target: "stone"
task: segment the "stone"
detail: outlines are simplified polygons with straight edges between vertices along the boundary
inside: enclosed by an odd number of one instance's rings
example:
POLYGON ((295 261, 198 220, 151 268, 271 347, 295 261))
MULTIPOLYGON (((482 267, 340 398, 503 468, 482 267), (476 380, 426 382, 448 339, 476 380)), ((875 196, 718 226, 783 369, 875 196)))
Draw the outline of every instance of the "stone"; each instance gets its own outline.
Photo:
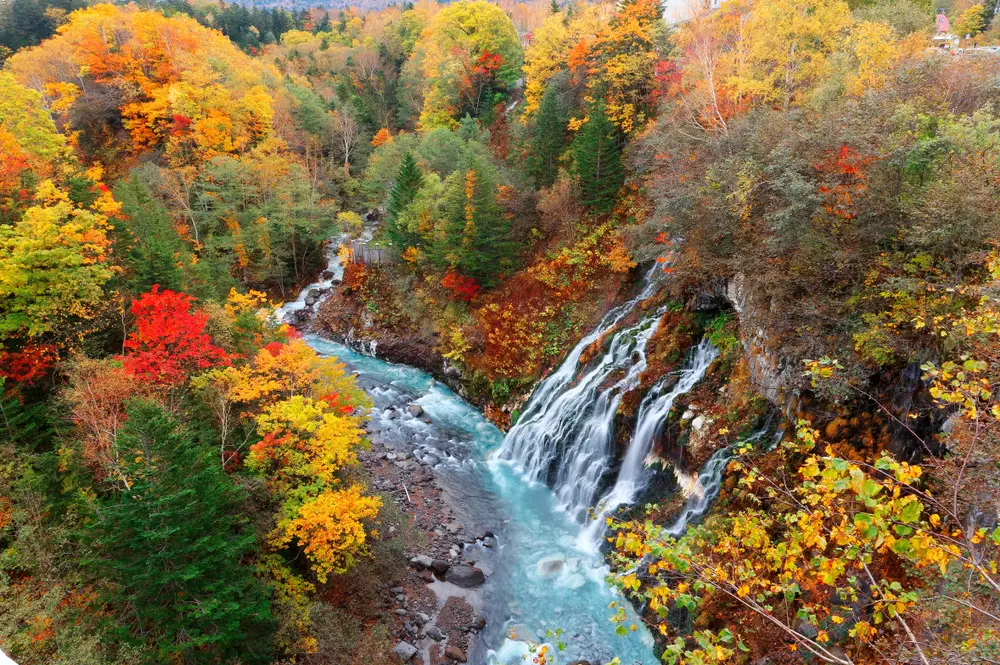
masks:
POLYGON ((424 413, 424 409, 420 405, 414 404, 410 404, 407 408, 408 413, 415 417, 421 417, 424 413))
POLYGON ((389 592, 394 595, 403 593, 404 591, 403 587, 396 586, 398 587, 393 587, 389 589, 389 592))
POLYGON ((414 565, 419 569, 429 568, 433 565, 433 560, 430 556, 426 555, 420 555, 413 557, 409 562, 414 565))
POLYGON ((487 621, 485 617, 478 614, 474 616, 472 623, 472 627, 480 630, 487 625, 487 621))
POLYGON ((404 622, 404 630, 411 635, 415 635, 417 632, 417 627, 412 624, 408 622, 404 622))
POLYGON ((314 298, 318 298, 320 294, 320 293, 319 289, 313 288, 308 291, 307 295, 310 297, 314 298))
POLYGON ((322 275, 323 279, 327 280, 331 280, 332 279, 334 275, 332 271, 328 270, 323 270, 322 275))
POLYGON ((435 559, 430 567, 437 573, 442 575, 446 573, 450 567, 449 563, 443 560, 439 559, 435 559))
POLYGON ((461 663, 465 663, 467 659, 464 651, 456 646, 452 645, 445 648, 445 656, 450 659, 461 663))
POLYGON ((419 572, 418 575, 420 579, 427 583, 431 583, 435 581, 434 575, 432 571, 428 569, 426 569, 419 572))
POLYGON ((441 630, 436 626, 432 626, 426 629, 426 635, 430 638, 435 641, 442 641, 445 637, 441 630))
POLYGON ((401 663, 408 663, 418 651, 416 647, 405 641, 400 641, 393 649, 393 656, 401 663))
POLYGON ((564 568, 566 561, 560 557, 549 557, 539 561, 536 566, 536 571, 539 576, 549 576, 557 574, 564 568))
POLYGON ((433 455, 426 455, 422 460, 424 464, 431 467, 435 466, 440 463, 440 459, 433 455))
POLYGON ((683 413, 681 417, 681 421, 687 421, 691 420, 695 417, 695 413, 690 408, 683 413))
POLYGON ((396 593, 395 599, 400 602, 404 601, 405 599, 405 595, 401 593, 397 594, 396 593))
POLYGON ((695 418, 691 421, 691 426, 694 431, 700 431, 704 427, 706 423, 706 419, 704 415, 700 415, 695 418))
POLYGON ((310 295, 306 297, 304 301, 305 305, 309 307, 313 306, 316 302, 316 298, 310 295))
POLYGON ((430 621, 430 617, 422 612, 414 612, 414 623, 419 626, 423 626, 430 621))
POLYGON ((407 613, 406 609, 398 608, 394 610, 394 613, 399 616, 405 616, 407 613))
POLYGON ((458 565, 453 565, 449 567, 446 576, 446 580, 451 583, 464 588, 470 588, 478 586, 484 583, 486 578, 484 572, 480 569, 474 566, 458 565))

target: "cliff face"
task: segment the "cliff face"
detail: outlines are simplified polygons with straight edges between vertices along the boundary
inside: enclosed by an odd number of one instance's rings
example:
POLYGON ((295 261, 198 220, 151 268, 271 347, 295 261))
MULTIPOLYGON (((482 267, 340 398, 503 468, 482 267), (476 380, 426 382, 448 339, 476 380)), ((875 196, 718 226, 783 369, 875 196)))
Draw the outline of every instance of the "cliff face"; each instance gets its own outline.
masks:
POLYGON ((729 280, 726 286, 725 297, 737 316, 745 355, 751 379, 763 396, 787 418, 793 418, 799 409, 802 386, 802 367, 794 360, 782 353, 780 342, 774 335, 769 333, 766 321, 775 314, 772 303, 753 291, 745 274, 739 273, 729 280))

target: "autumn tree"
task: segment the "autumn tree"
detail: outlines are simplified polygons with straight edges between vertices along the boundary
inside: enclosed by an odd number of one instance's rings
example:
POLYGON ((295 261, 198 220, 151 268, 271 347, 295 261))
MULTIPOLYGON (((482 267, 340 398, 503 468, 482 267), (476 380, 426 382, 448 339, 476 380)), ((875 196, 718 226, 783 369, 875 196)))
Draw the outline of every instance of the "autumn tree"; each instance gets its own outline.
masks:
POLYGON ((21 219, 15 225, 0 225, 0 337, 39 337, 45 335, 66 336, 68 324, 93 319, 105 304, 104 286, 115 272, 110 262, 107 217, 74 203, 66 192, 58 189, 51 181, 45 181, 38 188, 33 206, 25 210, 21 219))
POLYGON ((598 213, 607 212, 613 207, 617 193, 624 181, 624 173, 616 127, 608 117, 603 103, 596 103, 590 106, 587 118, 579 130, 572 146, 575 157, 581 192, 581 201, 591 210, 598 213))
MULTIPOLYGON (((467 110, 479 110, 484 107, 479 100, 484 85, 495 85, 498 92, 502 93, 511 87, 519 77, 523 57, 519 39, 510 18, 497 6, 480 0, 464 0, 447 6, 434 16, 424 39, 416 45, 413 57, 418 58, 426 80, 423 109, 420 115, 420 125, 425 129, 437 127, 456 127, 458 118, 467 110), (462 108, 470 99, 475 100, 471 108, 462 108), (463 90, 472 97, 463 101, 463 90)), ((492 104, 486 104, 484 108, 492 108, 492 104)))
POLYGON ((604 99, 607 118, 626 135, 640 131, 649 119, 655 106, 656 66, 660 58, 658 49, 661 42, 662 18, 662 4, 656 0, 630 0, 620 4, 605 28, 598 36, 591 48, 590 78, 588 84, 593 96, 604 99))
POLYGON ((208 315, 201 311, 193 309, 193 298, 189 295, 168 290, 160 290, 157 285, 132 303, 131 312, 136 318, 135 329, 124 341, 125 354, 122 359, 124 368, 138 379, 159 385, 176 386, 193 373, 231 362, 228 354, 214 343, 205 331, 208 315))
POLYGON ((207 451, 200 449, 181 425, 156 404, 139 401, 129 404, 125 427, 115 436, 116 455, 124 460, 122 470, 128 486, 100 500, 95 521, 87 530, 97 554, 87 564, 111 584, 108 599, 124 619, 113 629, 121 639, 152 643, 160 659, 210 663, 237 656, 242 662, 270 662, 269 634, 273 627, 267 591, 241 559, 255 550, 255 537, 240 516, 244 495, 207 451))
POLYGON ((957 18, 953 29, 956 34, 963 38, 968 37, 974 37, 980 34, 987 26, 987 21, 984 6, 981 4, 975 4, 964 10, 957 18))

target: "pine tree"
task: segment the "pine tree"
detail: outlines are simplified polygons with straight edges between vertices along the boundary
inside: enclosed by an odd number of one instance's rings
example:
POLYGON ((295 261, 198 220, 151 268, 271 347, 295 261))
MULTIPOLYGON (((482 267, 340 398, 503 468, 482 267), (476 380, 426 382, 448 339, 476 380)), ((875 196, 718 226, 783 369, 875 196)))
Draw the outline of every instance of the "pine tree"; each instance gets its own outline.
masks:
POLYGON ((128 487, 101 502, 96 521, 89 529, 98 555, 88 563, 111 583, 110 601, 125 620, 114 628, 126 639, 146 638, 158 650, 160 662, 213 663, 238 658, 242 663, 267 662, 270 650, 268 637, 274 626, 265 589, 241 560, 255 549, 255 536, 244 525, 240 516, 244 495, 227 476, 212 453, 194 443, 191 436, 156 403, 136 401, 129 406, 127 423, 114 443, 128 487))
POLYGON ((558 161, 565 147, 566 141, 566 127, 568 120, 568 111, 560 96, 557 86, 550 84, 543 94, 535 120, 532 145, 533 150, 528 165, 530 172, 539 187, 550 187, 555 180, 558 169, 558 161))
POLYGON ((607 117, 602 102, 591 105, 588 114, 588 120, 580 129, 573 143, 581 193, 581 202, 592 211, 598 213, 607 213, 613 208, 616 196, 624 181, 624 175, 616 129, 607 117))
POLYGON ((421 241, 418 234, 399 225, 399 217, 414 200, 423 184, 424 179, 423 174, 412 153, 407 152, 403 159, 399 174, 391 193, 387 206, 387 234, 391 243, 401 251, 410 246, 415 246, 421 241))
POLYGON ((138 175, 133 174, 130 178, 121 181, 115 188, 115 197, 122 202, 122 212, 128 216, 128 222, 116 225, 115 229, 118 243, 118 254, 124 258, 131 290, 137 293, 146 292, 156 283, 164 288, 179 291, 186 290, 187 285, 183 271, 178 265, 185 258, 190 258, 187 246, 174 229, 171 217, 159 200, 153 195, 148 186, 138 175))
POLYGON ((485 286, 494 284, 503 270, 510 267, 517 246, 509 238, 511 224, 497 200, 497 182, 492 170, 477 159, 472 159, 467 170, 454 172, 447 180, 443 211, 444 221, 439 227, 434 244, 429 250, 430 259, 441 268, 457 270, 461 275, 473 278, 485 286))

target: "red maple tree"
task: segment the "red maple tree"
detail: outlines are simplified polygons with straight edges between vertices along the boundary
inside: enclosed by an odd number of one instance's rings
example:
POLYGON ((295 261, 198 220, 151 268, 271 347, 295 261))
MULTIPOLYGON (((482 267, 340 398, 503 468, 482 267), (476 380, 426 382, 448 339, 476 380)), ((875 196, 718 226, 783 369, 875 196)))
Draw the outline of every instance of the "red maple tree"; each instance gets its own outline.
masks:
POLYGON ((150 292, 133 301, 131 311, 136 317, 135 330, 126 340, 124 346, 126 353, 122 358, 124 368, 137 378, 161 385, 176 385, 195 372, 211 367, 230 364, 230 356, 221 348, 215 345, 205 330, 208 314, 193 308, 194 297, 169 290, 161 290, 155 284, 150 292))

